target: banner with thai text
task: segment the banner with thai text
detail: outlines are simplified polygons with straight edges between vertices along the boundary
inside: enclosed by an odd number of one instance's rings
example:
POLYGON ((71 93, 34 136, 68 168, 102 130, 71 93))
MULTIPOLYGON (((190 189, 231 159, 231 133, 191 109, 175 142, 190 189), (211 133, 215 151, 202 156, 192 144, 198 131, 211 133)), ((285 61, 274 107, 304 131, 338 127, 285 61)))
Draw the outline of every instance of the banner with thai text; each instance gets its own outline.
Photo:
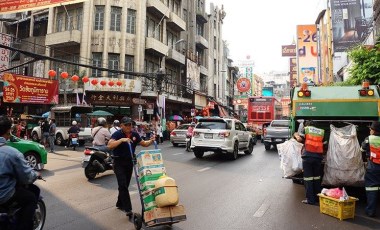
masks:
POLYGON ((317 38, 317 29, 315 24, 311 25, 297 25, 297 53, 298 75, 298 83, 318 83, 318 61, 317 38))
POLYGON ((71 4, 86 1, 84 0, 36 0, 32 1, 28 0, 29 1, 21 0, 0 0, 0 14, 5 13, 13 13, 17 12, 34 10, 47 8, 57 6, 63 4, 71 4))

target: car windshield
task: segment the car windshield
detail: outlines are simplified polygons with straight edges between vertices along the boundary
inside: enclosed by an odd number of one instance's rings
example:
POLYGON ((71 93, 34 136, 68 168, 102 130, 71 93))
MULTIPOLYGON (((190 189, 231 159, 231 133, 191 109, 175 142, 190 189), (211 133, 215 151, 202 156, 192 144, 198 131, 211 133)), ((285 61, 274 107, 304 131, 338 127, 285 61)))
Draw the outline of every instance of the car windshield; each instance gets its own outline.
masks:
POLYGON ((225 129, 230 130, 231 128, 231 121, 226 121, 222 120, 224 121, 204 121, 199 123, 196 127, 196 128, 201 129, 225 129))
POLYGON ((287 127, 285 128, 289 127, 290 123, 290 121, 288 120, 284 120, 280 121, 273 121, 271 125, 273 127, 287 127))

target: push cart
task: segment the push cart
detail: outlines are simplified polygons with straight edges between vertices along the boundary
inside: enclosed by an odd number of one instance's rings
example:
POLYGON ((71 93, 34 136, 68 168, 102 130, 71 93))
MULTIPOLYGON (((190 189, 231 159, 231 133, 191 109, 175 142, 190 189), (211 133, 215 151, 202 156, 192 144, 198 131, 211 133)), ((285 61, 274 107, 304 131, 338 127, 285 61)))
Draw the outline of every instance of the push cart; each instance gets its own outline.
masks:
MULTIPOLYGON (((151 225, 148 226, 146 222, 145 221, 144 216, 145 208, 143 200, 143 196, 139 181, 139 177, 137 165, 137 161, 135 153, 133 151, 133 147, 132 149, 131 144, 129 144, 130 151, 132 155, 133 169, 136 180, 138 190, 142 209, 141 213, 142 214, 133 212, 132 219, 136 230, 140 230, 144 224, 146 228, 147 228, 166 225, 171 226, 175 223, 181 222, 177 220, 173 221, 165 221, 165 223, 158 223, 151 225)), ((156 149, 158 149, 156 141, 154 141, 155 150, 156 149)))

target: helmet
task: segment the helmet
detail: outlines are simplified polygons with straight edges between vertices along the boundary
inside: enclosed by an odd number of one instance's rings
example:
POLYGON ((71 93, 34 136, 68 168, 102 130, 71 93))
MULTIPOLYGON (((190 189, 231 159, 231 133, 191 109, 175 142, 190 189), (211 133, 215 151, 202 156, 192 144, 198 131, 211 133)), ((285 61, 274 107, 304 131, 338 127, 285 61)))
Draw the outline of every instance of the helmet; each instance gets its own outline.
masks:
POLYGON ((103 117, 99 117, 97 120, 97 122, 99 126, 103 126, 107 123, 105 118, 103 117))
POLYGON ((191 124, 191 126, 195 126, 195 122, 191 122, 190 126, 191 124))
POLYGON ((74 121, 72 121, 72 125, 77 125, 77 123, 74 119, 74 121))
POLYGON ((116 126, 119 126, 120 125, 120 121, 118 120, 114 120, 113 124, 116 126))

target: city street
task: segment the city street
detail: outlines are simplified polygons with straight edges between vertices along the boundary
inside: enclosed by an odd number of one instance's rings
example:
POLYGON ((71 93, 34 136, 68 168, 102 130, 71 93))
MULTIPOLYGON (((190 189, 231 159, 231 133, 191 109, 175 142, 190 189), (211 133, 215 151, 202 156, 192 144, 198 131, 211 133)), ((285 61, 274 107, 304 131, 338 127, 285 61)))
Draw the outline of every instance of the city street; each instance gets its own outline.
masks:
MULTIPOLYGON (((185 151, 184 147, 174 147, 167 141, 162 145, 158 145, 162 150, 164 162, 169 176, 175 179, 179 188, 180 204, 185 205, 188 221, 177 223, 172 228, 164 227, 154 229, 190 229, 194 230, 225 229, 350 229, 375 229, 380 227, 380 218, 367 218, 364 213, 365 200, 362 196, 357 203, 355 220, 340 221, 332 217, 319 213, 319 206, 304 205, 300 202, 304 197, 304 189, 302 185, 294 184, 289 180, 281 178, 282 172, 279 167, 279 158, 276 150, 265 151, 263 145, 259 142, 255 147, 252 155, 242 155, 235 161, 230 161, 216 155, 206 154, 203 159, 196 159, 193 154, 185 151)), ((41 188, 47 207, 47 217, 45 229, 135 229, 125 214, 115 207, 117 195, 117 185, 115 176, 112 171, 102 174, 91 182, 87 180, 81 167, 82 147, 76 151, 66 150, 60 147, 56 154, 49 153, 48 163, 42 173, 46 180, 36 182, 41 188)), ((130 189, 135 212, 142 212, 135 180, 133 177, 130 189)))

